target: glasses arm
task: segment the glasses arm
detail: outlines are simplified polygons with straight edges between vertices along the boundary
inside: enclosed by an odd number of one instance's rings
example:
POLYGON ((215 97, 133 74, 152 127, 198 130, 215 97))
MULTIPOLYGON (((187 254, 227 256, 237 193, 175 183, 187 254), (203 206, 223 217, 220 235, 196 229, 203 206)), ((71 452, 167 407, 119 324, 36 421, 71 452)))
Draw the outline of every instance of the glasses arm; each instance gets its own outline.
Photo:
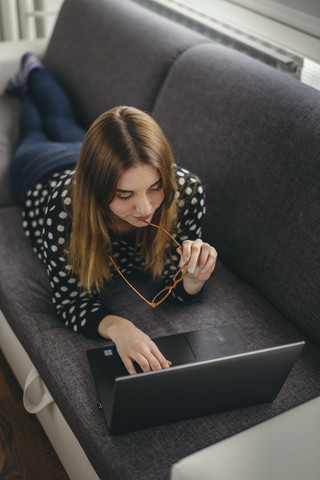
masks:
POLYGON ((163 228, 162 227, 152 223, 144 220, 144 222, 151 226, 152 226, 159 229, 168 235, 177 246, 182 249, 182 247, 178 241, 167 231, 163 228))
POLYGON ((142 296, 124 276, 119 269, 117 265, 111 256, 109 256, 109 258, 116 270, 120 275, 123 279, 131 288, 140 298, 146 302, 149 306, 154 307, 154 305, 142 296))
MULTIPOLYGON (((167 286, 157 294, 151 302, 150 302, 141 295, 125 277, 121 272, 113 258, 109 254, 109 258, 116 270, 123 279, 132 290, 143 300, 150 306, 154 308, 164 301, 171 292, 174 287, 185 278, 188 272, 184 272, 179 279, 177 279, 177 274, 182 273, 182 269, 187 265, 187 263, 182 267, 179 270, 175 276, 173 285, 167 286), (159 301, 155 302, 156 298, 164 291, 167 292, 163 298, 159 301)), ((178 241, 168 232, 163 228, 155 224, 145 221, 143 221, 147 224, 161 230, 168 235, 177 246, 182 250, 182 247, 178 241)))

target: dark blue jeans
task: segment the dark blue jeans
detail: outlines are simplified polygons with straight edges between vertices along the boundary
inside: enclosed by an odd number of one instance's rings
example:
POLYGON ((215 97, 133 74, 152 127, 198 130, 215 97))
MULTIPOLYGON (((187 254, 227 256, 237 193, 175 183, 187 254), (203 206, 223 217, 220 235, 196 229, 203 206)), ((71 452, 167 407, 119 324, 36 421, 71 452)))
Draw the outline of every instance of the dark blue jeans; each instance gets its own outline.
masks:
POLYGON ((30 75, 28 81, 28 92, 25 96, 21 107, 19 140, 17 149, 13 156, 10 167, 10 179, 16 196, 23 202, 26 192, 31 189, 44 177, 56 171, 69 167, 73 167, 77 161, 85 132, 83 128, 77 123, 70 100, 60 85, 47 70, 34 70, 30 75))

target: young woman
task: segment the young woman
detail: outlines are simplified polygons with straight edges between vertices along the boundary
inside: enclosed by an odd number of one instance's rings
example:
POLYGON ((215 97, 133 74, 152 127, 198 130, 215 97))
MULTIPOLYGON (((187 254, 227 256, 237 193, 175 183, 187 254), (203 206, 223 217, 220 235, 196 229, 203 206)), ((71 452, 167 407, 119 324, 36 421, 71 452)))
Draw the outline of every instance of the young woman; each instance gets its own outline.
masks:
POLYGON ((119 274, 127 281, 126 276, 134 270, 151 271, 155 277, 162 276, 164 289, 149 305, 155 306, 169 294, 179 302, 194 301, 214 270, 217 254, 214 248, 201 240, 201 220, 205 210, 203 189, 199 180, 186 170, 176 166, 168 143, 161 129, 149 115, 133 107, 122 106, 113 108, 97 118, 86 133, 77 123, 70 101, 61 87, 33 54, 26 54, 22 59, 19 71, 8 83, 6 94, 19 94, 22 98, 21 119, 19 143, 11 164, 11 177, 14 190, 24 204, 23 226, 37 253, 46 266, 57 313, 68 327, 89 337, 101 336, 113 340, 129 373, 135 373, 134 362, 138 363, 144 372, 168 367, 170 363, 161 353, 152 340, 128 319, 119 316, 100 300, 100 291, 113 276, 119 274))

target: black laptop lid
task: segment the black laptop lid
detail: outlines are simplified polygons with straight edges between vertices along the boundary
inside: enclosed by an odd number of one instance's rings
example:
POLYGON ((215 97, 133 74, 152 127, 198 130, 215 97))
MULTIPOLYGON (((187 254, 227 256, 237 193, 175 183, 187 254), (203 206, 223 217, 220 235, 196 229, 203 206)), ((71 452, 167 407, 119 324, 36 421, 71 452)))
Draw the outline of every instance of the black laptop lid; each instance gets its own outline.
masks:
POLYGON ((255 404, 272 401, 278 394, 305 342, 303 342, 252 352, 246 352, 247 348, 233 325, 219 327, 154 339, 160 349, 168 359, 172 361, 174 366, 168 369, 129 376, 122 362, 114 347, 95 349, 87 352, 100 400, 110 433, 123 433, 152 426, 255 404))

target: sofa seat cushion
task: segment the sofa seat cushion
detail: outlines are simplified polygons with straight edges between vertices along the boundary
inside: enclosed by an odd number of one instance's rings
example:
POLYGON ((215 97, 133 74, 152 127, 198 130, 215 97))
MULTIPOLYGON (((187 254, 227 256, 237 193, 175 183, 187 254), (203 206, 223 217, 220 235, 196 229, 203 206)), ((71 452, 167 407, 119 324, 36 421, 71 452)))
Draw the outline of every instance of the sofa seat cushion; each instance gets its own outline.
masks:
POLYGON ((11 158, 17 141, 18 134, 20 107, 19 101, 14 97, 10 97, 2 94, 0 97, 0 206, 8 206, 17 204, 16 200, 13 196, 10 186, 9 175, 9 167, 11 158))
MULTIPOLYGON (((12 207, 0 209, 0 235, 2 242, 0 257, 2 272, 0 280, 0 306, 11 327, 29 355, 71 428, 82 446, 100 479, 168 479, 170 466, 187 455, 206 447, 317 396, 320 388, 320 350, 248 285, 238 280, 221 262, 198 303, 182 306, 168 300, 159 308, 153 310, 143 302, 122 282, 113 282, 112 288, 104 290, 104 297, 118 313, 128 317, 152 337, 231 323, 235 325, 251 350, 304 339, 308 342, 277 399, 272 403, 237 410, 148 429, 124 435, 110 436, 101 414, 96 407, 98 399, 86 356, 86 350, 111 343, 106 340, 89 340, 66 328, 56 316, 50 298, 50 289, 45 270, 30 246, 21 226, 21 214, 19 208, 12 207)), ((144 292, 145 279, 136 279, 136 286, 144 292)))

